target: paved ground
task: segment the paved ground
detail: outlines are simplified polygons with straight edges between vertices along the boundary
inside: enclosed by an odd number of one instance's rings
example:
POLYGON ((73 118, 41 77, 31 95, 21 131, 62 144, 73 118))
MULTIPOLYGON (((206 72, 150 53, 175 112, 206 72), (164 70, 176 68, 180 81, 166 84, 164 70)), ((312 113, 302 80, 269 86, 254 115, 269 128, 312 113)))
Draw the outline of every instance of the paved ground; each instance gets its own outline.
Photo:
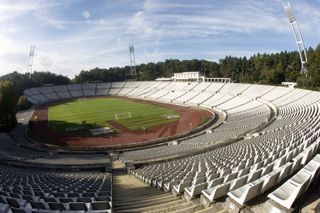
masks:
POLYGON ((18 123, 25 124, 27 125, 29 121, 30 120, 32 115, 33 115, 34 111, 35 110, 32 109, 28 110, 19 112, 16 114, 17 120, 18 123))

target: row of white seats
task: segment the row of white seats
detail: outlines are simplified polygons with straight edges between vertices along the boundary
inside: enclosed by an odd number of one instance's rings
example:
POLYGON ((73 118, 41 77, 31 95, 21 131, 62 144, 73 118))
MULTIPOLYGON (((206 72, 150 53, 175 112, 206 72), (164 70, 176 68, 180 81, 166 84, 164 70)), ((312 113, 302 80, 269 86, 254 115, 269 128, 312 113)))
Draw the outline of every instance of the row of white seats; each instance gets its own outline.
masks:
POLYGON ((32 103, 39 104, 62 99, 76 98, 89 96, 116 95, 143 98, 152 99, 165 98, 163 99, 169 102, 184 103, 188 103, 192 105, 198 105, 208 100, 214 94, 218 93, 224 96, 228 94, 235 96, 241 94, 248 97, 259 97, 263 95, 268 95, 275 87, 262 85, 238 84, 229 83, 229 84, 205 82, 200 83, 196 82, 110 82, 108 83, 92 83, 76 84, 52 86, 26 89, 24 94, 27 95, 29 99, 32 103))
MULTIPOLYGON (((295 101, 289 101, 284 105, 281 104, 281 108, 279 120, 283 119, 287 120, 287 116, 291 118, 287 125, 279 126, 276 122, 274 127, 271 123, 271 128, 254 138, 238 142, 227 147, 200 155, 175 161, 145 166, 133 172, 134 175, 148 183, 155 182, 151 185, 161 187, 163 181, 165 186, 169 186, 165 189, 169 191, 175 188, 180 192, 191 195, 196 195, 200 191, 207 188, 209 183, 207 177, 198 182, 198 176, 191 173, 215 171, 219 170, 223 171, 230 166, 229 162, 233 165, 238 164, 237 159, 248 159, 249 156, 254 156, 263 153, 269 153, 276 154, 272 150, 280 149, 281 150, 288 150, 290 147, 295 149, 294 153, 285 151, 281 156, 281 159, 286 159, 285 167, 280 169, 280 173, 283 178, 287 178, 289 174, 294 173, 299 166, 299 161, 290 162, 291 158, 300 154, 305 155, 308 146, 313 143, 319 135, 319 96, 309 93, 301 97, 295 101), (244 152, 235 145, 246 144, 244 152), (222 151, 229 148, 229 151, 218 154, 220 150, 222 151), (247 151, 248 156, 239 155, 239 153, 246 153, 247 151), (266 141, 260 140, 262 137, 266 138, 266 141), (178 170, 179 167, 187 170, 178 170), (257 145, 254 141, 260 141, 257 145), (293 106, 294 110, 287 110, 292 108, 293 106), (265 147, 266 144, 271 147, 265 147), (291 147, 294 142, 295 146, 291 147), (300 116, 304 116, 303 120, 300 116), (190 178, 193 181, 190 183, 190 178), (188 180, 184 182, 181 180, 188 180), (192 164, 187 162, 193 162, 192 164)), ((259 185, 254 190, 260 194, 264 191, 261 187, 265 184, 273 183, 272 186, 277 185, 277 170, 272 170, 268 176, 258 178, 259 185)), ((249 192, 254 184, 253 182, 248 182, 242 190, 246 190, 249 192)), ((229 187, 221 184, 218 188, 212 189, 210 191, 222 191, 229 187)), ((258 195, 251 197, 251 192, 240 199, 244 199, 243 203, 258 195)), ((263 164, 266 168, 270 168, 268 164, 263 164)), ((222 180, 227 180, 225 176, 222 180)), ((243 179, 239 182, 245 182, 243 179)), ((226 190, 232 194, 232 191, 226 190)))

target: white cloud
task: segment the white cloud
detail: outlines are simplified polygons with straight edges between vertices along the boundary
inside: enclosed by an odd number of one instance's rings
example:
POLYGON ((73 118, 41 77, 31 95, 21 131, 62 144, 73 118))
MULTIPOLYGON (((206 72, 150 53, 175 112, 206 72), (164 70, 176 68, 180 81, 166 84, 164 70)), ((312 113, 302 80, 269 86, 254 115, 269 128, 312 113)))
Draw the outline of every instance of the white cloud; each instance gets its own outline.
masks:
MULTIPOLYGON (((224 1, 213 0, 185 1, 157 0, 147 0, 139 4, 132 1, 111 1, 107 4, 102 3, 95 9, 86 10, 88 1, 68 0, 64 1, 50 0, 0 0, 0 68, 0 75, 16 70, 24 72, 27 64, 29 47, 32 42, 37 47, 34 63, 34 70, 48 70, 65 75, 73 76, 83 69, 98 67, 124 66, 129 64, 128 43, 135 42, 136 63, 155 62, 169 58, 189 59, 193 58, 216 59, 222 58, 226 55, 249 56, 257 52, 271 52, 295 48, 290 26, 284 13, 281 0, 245 1, 228 0, 224 1), (92 14, 97 14, 97 19, 92 18, 92 14), (113 8, 124 8, 119 12, 113 8), (77 7, 73 7, 73 2, 77 2, 77 7)), ((317 26, 320 21, 319 10, 319 5, 313 2, 304 0, 296 2, 297 16, 301 23, 302 32, 305 36, 307 44, 313 44, 319 41, 320 32, 317 26)))
POLYGON ((0 17, 0 21, 7 21, 12 19, 18 16, 22 16, 24 14, 35 11, 41 8, 41 5, 36 1, 24 2, 26 1, 21 1, 17 0, 19 1, 1 1, 0 4, 0 12, 1 16, 0 17))
POLYGON ((129 29, 135 32, 140 34, 140 32, 142 36, 150 36, 154 31, 150 23, 149 24, 145 17, 145 12, 141 11, 140 11, 136 13, 135 13, 133 17, 130 19, 129 19, 128 23, 129 29))
POLYGON ((84 10, 81 14, 85 19, 89 19, 90 17, 90 12, 86 10, 84 10))
POLYGON ((191 4, 185 3, 181 4, 164 1, 151 1, 149 0, 145 2, 143 9, 135 14, 134 15, 129 23, 131 24, 131 28, 144 33, 151 34, 154 28, 164 27, 168 29, 165 33, 166 36, 171 36, 175 37, 180 36, 190 36, 190 35, 202 37, 209 36, 216 34, 235 33, 250 33, 263 30, 274 30, 280 32, 288 31, 283 27, 284 21, 282 18, 282 14, 277 14, 278 10, 277 7, 280 7, 280 12, 282 12, 281 4, 271 1, 258 2, 250 0, 243 3, 232 1, 227 1, 222 5, 218 1, 213 1, 210 5, 206 4, 191 4), (190 9, 194 10, 193 13, 180 12, 186 9, 190 9), (171 13, 165 13, 164 10, 172 10, 171 13))
POLYGON ((49 26, 54 28, 57 29, 61 30, 66 28, 65 25, 66 23, 62 21, 52 18, 48 16, 47 11, 44 10, 37 13, 34 13, 33 16, 34 16, 39 20, 41 25, 45 26, 49 26))

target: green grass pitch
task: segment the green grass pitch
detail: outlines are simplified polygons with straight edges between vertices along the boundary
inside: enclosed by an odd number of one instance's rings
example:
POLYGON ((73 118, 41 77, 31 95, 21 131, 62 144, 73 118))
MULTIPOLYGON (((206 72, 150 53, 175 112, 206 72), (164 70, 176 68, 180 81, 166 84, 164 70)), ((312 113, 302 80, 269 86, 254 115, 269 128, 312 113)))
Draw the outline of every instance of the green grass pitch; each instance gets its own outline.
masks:
MULTIPOLYGON (((67 129, 84 126, 88 129, 103 127, 108 127, 113 128, 109 122, 114 121, 126 127, 131 130, 141 130, 143 127, 146 128, 154 127, 159 125, 173 122, 179 119, 179 112, 174 110, 150 104, 140 103, 125 99, 115 98, 98 98, 94 99, 79 99, 64 103, 49 106, 48 111, 48 121, 49 127, 64 133, 67 129), (132 118, 126 118, 115 120, 115 114, 131 112, 132 118), (177 117, 168 119, 165 115, 177 115, 177 117), (86 124, 83 124, 84 120, 86 124)), ((83 135, 89 134, 89 131, 84 131, 83 135)))

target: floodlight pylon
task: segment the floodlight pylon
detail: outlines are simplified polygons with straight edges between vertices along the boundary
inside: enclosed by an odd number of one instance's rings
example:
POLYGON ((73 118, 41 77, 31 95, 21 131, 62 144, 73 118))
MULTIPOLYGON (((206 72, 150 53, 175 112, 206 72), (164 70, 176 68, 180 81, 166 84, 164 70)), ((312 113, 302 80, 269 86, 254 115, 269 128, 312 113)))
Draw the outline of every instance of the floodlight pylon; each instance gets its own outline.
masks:
POLYGON ((33 71, 33 62, 35 51, 35 45, 31 45, 30 47, 29 56, 27 68, 27 73, 32 73, 33 71))
POLYGON ((308 61, 307 56, 307 52, 305 46, 304 40, 300 29, 299 23, 296 18, 294 14, 293 10, 289 1, 284 5, 284 9, 287 16, 293 32, 298 50, 300 58, 301 66, 301 73, 306 75, 307 76, 308 75, 308 71, 305 65, 307 62, 308 61))
POLYGON ((134 45, 132 43, 130 44, 129 45, 130 61, 130 74, 131 76, 135 76, 136 75, 136 71, 135 56, 134 49, 134 45))

